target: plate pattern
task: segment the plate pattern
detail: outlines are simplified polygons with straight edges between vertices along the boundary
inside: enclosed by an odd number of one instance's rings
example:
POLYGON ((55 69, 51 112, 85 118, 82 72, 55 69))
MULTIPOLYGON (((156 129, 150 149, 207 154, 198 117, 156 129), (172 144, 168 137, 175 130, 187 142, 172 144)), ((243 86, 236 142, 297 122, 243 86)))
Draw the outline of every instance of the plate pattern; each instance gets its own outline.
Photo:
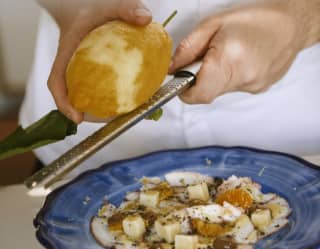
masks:
POLYGON ((293 212, 290 218, 290 224, 278 233, 261 241, 256 245, 255 249, 313 249, 320 245, 320 168, 296 157, 280 153, 238 147, 234 148, 214 147, 207 147, 203 148, 178 150, 157 152, 140 157, 106 164, 96 170, 85 172, 67 185, 61 187, 50 194, 34 221, 34 225, 37 229, 36 236, 43 246, 49 249, 97 249, 102 248, 95 242, 90 232, 90 220, 97 212, 105 199, 117 205, 120 204, 126 192, 139 188, 138 179, 144 176, 162 176, 166 173, 175 170, 187 170, 225 178, 233 174, 239 176, 247 176, 260 183, 263 187, 263 192, 274 192, 286 198, 289 202, 293 212))

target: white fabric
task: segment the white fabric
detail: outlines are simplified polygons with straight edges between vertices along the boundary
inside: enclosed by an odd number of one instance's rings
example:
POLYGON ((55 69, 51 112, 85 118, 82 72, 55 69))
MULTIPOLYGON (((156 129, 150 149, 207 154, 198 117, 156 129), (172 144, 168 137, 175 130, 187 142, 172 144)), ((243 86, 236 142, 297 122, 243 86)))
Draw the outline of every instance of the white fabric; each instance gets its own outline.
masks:
MULTIPOLYGON (((242 146, 256 147, 264 149, 281 151, 301 155, 320 154, 320 146, 320 43, 310 48, 302 51, 285 77, 267 92, 257 95, 253 95, 245 93, 230 93, 220 97, 212 104, 191 106, 183 104, 177 97, 164 107, 164 116, 159 122, 143 121, 85 162, 73 173, 75 174, 87 168, 95 168, 108 161, 132 157, 154 151, 166 149, 195 147, 209 145, 242 146)), ((34 65, 20 117, 22 125, 26 126, 35 121, 56 107, 46 85, 47 80, 56 51, 58 38, 58 29, 47 13, 42 13, 34 65)), ((176 45, 183 38, 205 17, 227 7, 231 3, 244 1, 201 0, 173 1, 169 0, 150 0, 145 2, 152 11, 154 16, 154 20, 161 22, 175 9, 180 12, 167 28, 172 36, 176 45)), ((78 134, 61 142, 36 150, 37 156, 46 164, 50 162, 99 128, 101 124, 84 123, 80 125, 78 134)))

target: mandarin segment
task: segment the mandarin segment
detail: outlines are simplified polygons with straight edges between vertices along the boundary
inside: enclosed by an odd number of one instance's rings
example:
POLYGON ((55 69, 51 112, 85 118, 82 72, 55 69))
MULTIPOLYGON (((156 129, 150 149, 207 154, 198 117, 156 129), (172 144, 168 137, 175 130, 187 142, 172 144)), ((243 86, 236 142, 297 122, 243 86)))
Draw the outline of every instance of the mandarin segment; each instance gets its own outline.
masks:
POLYGON ((253 200, 249 193, 246 191, 242 189, 231 189, 221 194, 217 197, 216 202, 221 205, 223 205, 224 202, 227 202, 235 206, 240 207, 245 209, 249 209, 252 205, 253 204, 253 200))
POLYGON ((160 192, 160 200, 164 200, 169 198, 173 196, 174 195, 174 191, 173 188, 170 187, 170 185, 164 182, 160 184, 156 187, 151 190, 155 190, 160 192))
POLYGON ((202 236, 207 237, 217 237, 224 234, 230 230, 230 229, 227 228, 222 226, 221 224, 213 223, 207 223, 199 219, 193 219, 191 222, 193 228, 196 232, 202 236))
POLYGON ((122 231, 123 228, 122 225, 123 220, 126 218, 126 215, 121 213, 117 213, 115 214, 108 219, 108 227, 110 230, 111 231, 122 231))

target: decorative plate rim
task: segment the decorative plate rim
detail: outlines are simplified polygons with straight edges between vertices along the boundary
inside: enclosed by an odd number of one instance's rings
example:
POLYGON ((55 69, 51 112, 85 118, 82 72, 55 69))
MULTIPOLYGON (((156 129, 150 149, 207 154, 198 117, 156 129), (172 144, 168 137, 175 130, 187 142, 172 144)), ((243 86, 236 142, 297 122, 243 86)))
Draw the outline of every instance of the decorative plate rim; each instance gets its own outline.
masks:
MULTIPOLYGON (((97 168, 88 170, 83 172, 69 182, 62 185, 55 189, 47 196, 43 205, 36 216, 33 221, 33 225, 36 230, 36 237, 42 246, 48 249, 56 249, 50 242, 49 240, 40 235, 41 225, 42 222, 40 221, 44 219, 45 214, 50 207, 53 201, 63 190, 69 186, 93 173, 104 170, 110 167, 115 164, 123 163, 129 161, 133 161, 141 159, 152 155, 173 152, 184 152, 202 150, 210 149, 233 150, 247 151, 257 153, 264 154, 268 154, 272 155, 285 157, 293 160, 299 162, 299 167, 305 167, 320 171, 320 167, 298 156, 287 153, 261 149, 251 147, 239 146, 203 146, 201 147, 174 149, 161 150, 148 153, 134 157, 109 162, 104 164, 97 168)), ((320 249, 320 244, 316 244, 311 247, 315 249, 320 249)))

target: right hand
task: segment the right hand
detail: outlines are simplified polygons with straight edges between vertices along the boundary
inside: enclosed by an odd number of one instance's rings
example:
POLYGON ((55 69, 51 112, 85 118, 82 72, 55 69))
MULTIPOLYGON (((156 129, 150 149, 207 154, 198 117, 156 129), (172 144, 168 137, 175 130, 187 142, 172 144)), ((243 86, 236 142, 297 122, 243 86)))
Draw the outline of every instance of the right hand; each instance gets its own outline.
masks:
POLYGON ((176 51, 170 71, 172 73, 197 60, 202 59, 202 65, 197 77, 197 84, 182 93, 179 97, 187 104, 210 104, 219 96, 229 92, 240 91, 252 93, 260 93, 265 91, 284 76, 289 69, 299 51, 317 41, 317 36, 313 29, 317 30, 318 23, 313 24, 310 20, 319 19, 312 17, 313 9, 319 6, 320 1, 316 0, 318 4, 313 6, 311 1, 292 1, 275 0, 271 1, 260 1, 234 8, 208 17, 186 38, 181 42, 176 51))
POLYGON ((53 3, 55 11, 50 12, 60 27, 60 37, 58 50, 48 81, 48 87, 54 98, 56 104, 59 110, 70 119, 79 124, 84 120, 84 114, 76 110, 70 103, 68 99, 65 78, 65 74, 67 66, 74 52, 83 38, 91 31, 97 27, 109 21, 119 19, 137 25, 145 26, 151 22, 152 16, 149 10, 138 0, 77 0, 59 1, 57 0, 53 3))

